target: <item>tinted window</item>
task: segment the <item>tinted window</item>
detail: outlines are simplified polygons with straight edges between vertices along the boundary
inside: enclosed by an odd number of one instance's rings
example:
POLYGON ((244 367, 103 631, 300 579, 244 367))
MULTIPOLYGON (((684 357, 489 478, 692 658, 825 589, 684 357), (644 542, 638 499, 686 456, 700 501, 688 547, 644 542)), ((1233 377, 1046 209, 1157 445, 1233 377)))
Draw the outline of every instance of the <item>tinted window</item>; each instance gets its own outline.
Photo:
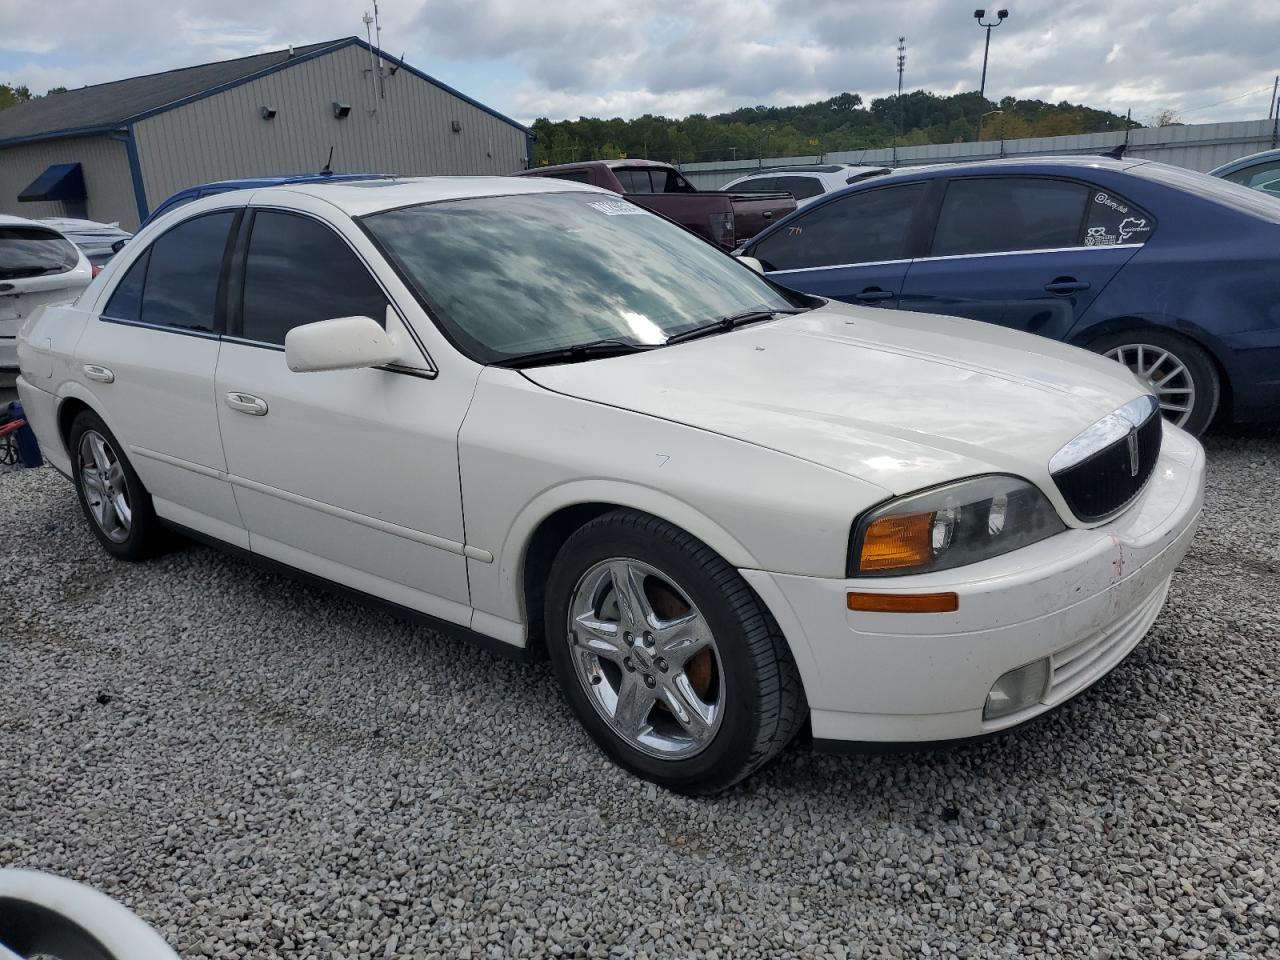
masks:
POLYGON ((216 302, 222 262, 229 231, 236 213, 228 211, 196 217, 179 224, 162 235, 151 245, 142 300, 141 320, 146 323, 164 326, 211 331, 215 329, 216 302))
POLYGON ((799 200, 817 196, 824 192, 821 182, 816 177, 798 176, 791 176, 787 177, 779 177, 775 182, 775 189, 791 194, 794 199, 799 200))
POLYGON ((1247 167, 1225 176, 1224 179, 1255 189, 1264 189, 1275 181, 1280 178, 1280 159, 1247 167))
POLYGON ((648 169, 613 169, 614 174, 622 185, 625 192, 632 193, 643 193, 656 192, 651 184, 648 169))
POLYGON ((116 319, 136 321, 140 320, 144 285, 150 253, 149 248, 134 261, 116 287, 103 312, 105 316, 116 319))
POLYGON ((778 178, 767 177, 758 177, 743 181, 725 189, 731 192, 741 192, 762 193, 773 192, 778 178))
POLYGON ((80 259, 76 247, 58 233, 38 227, 13 226, 0 228, 0 279, 14 279, 64 273, 74 268, 80 259))
POLYGON ((551 178, 583 183, 589 183, 589 175, 587 171, 583 170, 571 170, 557 173, 551 178))
POLYGON ((383 324, 388 301, 362 262, 333 230, 307 217, 259 210, 254 217, 245 268, 242 336, 256 341, 283 345, 286 333, 295 326, 344 316, 368 316, 383 324))
POLYGON ((1016 178, 955 179, 949 183, 937 226, 932 251, 935 256, 1068 247, 1078 245, 1090 188, 1078 183, 1028 177, 1016 178))
POLYGON ((909 230, 913 214, 926 186, 922 183, 865 191, 825 203, 792 221, 748 251, 772 270, 779 270, 903 259, 910 255, 909 230))
POLYGON ((619 197, 567 191, 431 203, 367 216, 363 221, 425 300, 429 300, 446 331, 477 359, 488 362, 605 339, 655 345, 703 323, 747 310, 788 310, 795 304, 754 272, 691 233, 619 197))
POLYGON ((1093 246, 1139 243, 1145 242, 1151 235, 1155 222, 1150 214, 1108 190, 1097 189, 1091 191, 1084 245, 1093 246))

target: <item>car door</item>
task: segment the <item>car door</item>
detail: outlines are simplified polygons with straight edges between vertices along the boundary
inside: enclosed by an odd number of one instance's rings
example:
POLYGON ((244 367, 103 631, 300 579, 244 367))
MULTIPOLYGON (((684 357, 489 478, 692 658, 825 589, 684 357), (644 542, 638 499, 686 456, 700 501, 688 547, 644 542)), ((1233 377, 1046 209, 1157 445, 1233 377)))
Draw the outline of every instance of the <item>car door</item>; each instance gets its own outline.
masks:
POLYGON ((1078 181, 1035 176, 957 177, 947 183, 927 256, 916 258, 906 275, 901 301, 903 309, 959 316, 1062 339, 1151 232, 1154 219, 1107 190, 1078 181))
POLYGON ((97 317, 89 321, 76 349, 75 377, 98 401, 105 420, 126 450, 161 517, 244 548, 249 544, 228 482, 213 392, 225 298, 224 262, 229 250, 229 240, 243 208, 233 207, 197 214, 173 226, 136 253, 106 297, 97 317))
POLYGON ((348 223, 349 235, 311 212, 264 208, 252 210, 242 226, 233 265, 234 304, 216 373, 217 408, 230 479, 249 534, 253 552, 410 608, 459 623, 470 617, 456 438, 475 381, 459 376, 440 378, 416 342, 369 263, 380 259, 369 243, 348 223), (385 325, 406 350, 403 366, 301 373, 287 369, 284 338, 292 327, 344 316, 368 316, 385 325))
POLYGON ((818 202, 747 247, 745 253, 760 260, 771 279, 799 291, 848 302, 895 308, 916 240, 919 220, 928 185, 920 181, 865 190, 818 202))

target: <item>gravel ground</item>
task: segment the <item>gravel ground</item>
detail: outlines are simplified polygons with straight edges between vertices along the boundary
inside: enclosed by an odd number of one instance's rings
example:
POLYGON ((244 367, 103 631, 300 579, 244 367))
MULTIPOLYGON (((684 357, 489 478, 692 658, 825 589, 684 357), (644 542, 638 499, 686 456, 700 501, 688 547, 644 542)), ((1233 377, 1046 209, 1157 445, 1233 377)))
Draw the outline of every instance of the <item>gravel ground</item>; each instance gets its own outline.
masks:
POLYGON ((1106 680, 1046 720, 987 743, 910 756, 827 758, 799 744, 739 789, 712 800, 687 800, 626 776, 602 758, 561 703, 548 666, 515 664, 191 545, 141 567, 108 560, 84 528, 69 484, 47 469, 0 475, 0 863, 51 871, 91 883, 140 912, 186 957, 833 957, 1280 957, 1280 803, 1277 799, 1277 632, 1280 628, 1280 550, 1274 513, 1280 481, 1280 431, 1252 431, 1212 439, 1207 518, 1149 638, 1106 680))

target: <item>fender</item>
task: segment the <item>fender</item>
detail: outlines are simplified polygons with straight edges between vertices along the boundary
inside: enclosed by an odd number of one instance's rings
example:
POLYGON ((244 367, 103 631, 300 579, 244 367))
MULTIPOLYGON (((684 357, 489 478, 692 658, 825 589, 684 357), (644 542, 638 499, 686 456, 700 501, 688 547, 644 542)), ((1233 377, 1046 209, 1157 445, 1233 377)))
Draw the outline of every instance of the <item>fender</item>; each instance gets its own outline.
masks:
POLYGON ((657 489, 638 484, 612 480, 591 479, 570 481, 543 491, 521 509, 509 527, 506 539, 497 552, 500 600, 507 612, 518 612, 522 622, 526 619, 523 607, 523 581, 525 557, 533 532, 547 517, 566 507, 592 503, 613 504, 646 512, 669 522, 703 541, 735 568, 755 568, 759 563, 744 546, 723 528, 687 503, 657 489))

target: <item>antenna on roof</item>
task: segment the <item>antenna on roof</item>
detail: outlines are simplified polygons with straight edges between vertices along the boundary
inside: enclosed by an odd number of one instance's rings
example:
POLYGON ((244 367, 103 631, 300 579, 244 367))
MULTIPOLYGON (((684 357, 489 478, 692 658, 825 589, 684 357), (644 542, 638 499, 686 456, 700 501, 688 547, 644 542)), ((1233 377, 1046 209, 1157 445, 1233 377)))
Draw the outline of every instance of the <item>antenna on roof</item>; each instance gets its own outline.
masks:
POLYGON ((333 173, 331 165, 334 149, 333 145, 331 145, 326 162, 320 173, 327 176, 333 173))

